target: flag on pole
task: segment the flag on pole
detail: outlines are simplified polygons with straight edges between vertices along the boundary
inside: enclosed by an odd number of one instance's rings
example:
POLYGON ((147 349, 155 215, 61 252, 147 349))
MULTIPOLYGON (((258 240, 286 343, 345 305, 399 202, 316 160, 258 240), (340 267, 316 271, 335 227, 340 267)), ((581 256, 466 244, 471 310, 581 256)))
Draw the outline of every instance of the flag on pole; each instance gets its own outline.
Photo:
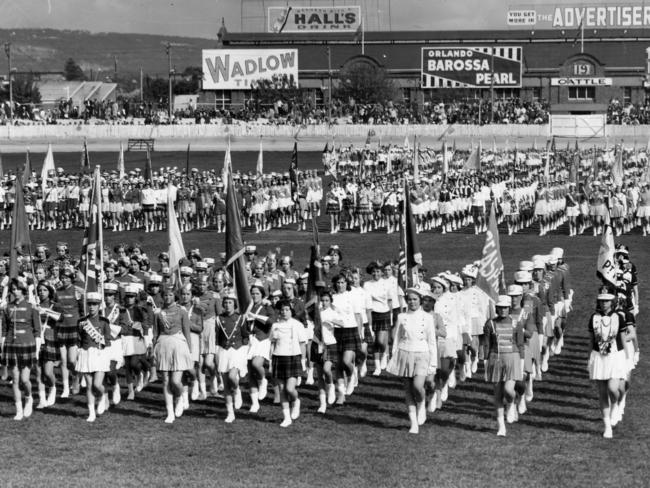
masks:
POLYGON ((616 272, 617 266, 614 257, 614 251, 615 249, 613 231, 611 225, 605 225, 603 232, 597 260, 597 266, 596 273, 599 278, 610 285, 617 286, 617 276, 616 272))
POLYGON ((149 148, 147 148, 146 157, 146 162, 144 174, 144 178, 145 182, 147 182, 151 183, 153 178, 152 164, 150 152, 149 148))
POLYGON ((88 139, 84 138, 83 147, 81 157, 80 165, 82 172, 90 172, 90 162, 89 153, 87 145, 87 140, 88 139))
POLYGON ((417 134, 414 138, 413 154, 412 158, 413 172, 414 180, 419 180, 419 145, 417 141, 417 134))
POLYGON ((422 265, 422 257, 416 237, 416 228, 411 207, 409 186, 405 180, 404 185, 404 208, 401 220, 400 233, 400 241, 401 247, 400 251, 399 268, 402 283, 405 288, 418 283, 418 266, 422 265))
POLYGON ((124 153, 123 144, 124 143, 120 142, 120 149, 118 157, 117 169, 120 181, 123 182, 123 181, 125 177, 125 168, 124 153))
POLYGON ((471 170, 480 171, 480 160, 481 144, 479 143, 478 147, 473 149, 470 153, 467 159, 463 164, 463 169, 467 170, 471 170))
POLYGON ((495 211, 495 205, 493 201, 490 207, 490 211, 488 227, 486 234, 486 240, 483 249, 482 258, 480 263, 479 272, 477 280, 477 286, 487 294, 490 298, 496 302, 499 292, 500 286, 503 280, 504 267, 500 249, 499 237, 495 211))
POLYGON ((617 153, 611 170, 612 180, 616 186, 621 186, 623 182, 624 173, 623 164, 623 149, 622 144, 617 153))
POLYGON ((25 162, 23 174, 22 179, 23 186, 27 185, 32 175, 32 168, 29 148, 27 148, 25 158, 25 162))
POLYGON ((244 257, 245 248, 242 235, 240 211, 237 202, 232 177, 232 171, 230 170, 227 176, 226 215, 226 260, 225 267, 232 278, 233 282, 233 288, 237 296, 239 304, 239 310, 242 314, 246 312, 251 302, 244 257))
MULTIPOLYGON (((88 292, 98 292, 102 297, 103 304, 103 286, 102 282, 103 262, 103 235, 102 222, 103 216, 101 203, 101 188, 100 169, 98 165, 94 171, 91 190, 90 209, 90 220, 85 232, 84 239, 82 243, 82 258, 85 265, 85 274, 84 297, 86 296, 88 292)), ((84 310, 87 310, 87 304, 84 298, 84 310)))
POLYGON ((49 177, 50 172, 55 172, 56 170, 54 161, 52 147, 49 143, 47 151, 44 161, 43 166, 41 173, 41 185, 43 193, 45 195, 46 184, 49 177))
POLYGON ((447 146, 446 141, 443 141, 442 148, 442 172, 443 180, 447 180, 446 179, 449 169, 449 161, 447 151, 447 146))
POLYGON ((256 172, 258 177, 261 177, 263 174, 263 142, 262 136, 260 136, 259 149, 259 150, 256 167, 256 172))
POLYGON ((569 173, 569 182, 572 183, 577 183, 579 167, 580 157, 578 153, 574 153, 569 173))
POLYGON ((189 179, 190 171, 190 145, 189 142, 187 147, 186 154, 186 175, 189 179))
POLYGON ((12 225, 10 249, 10 255, 9 278, 15 278, 18 274, 18 256, 26 253, 30 253, 31 245, 29 230, 29 221, 25 209, 23 184, 21 178, 16 178, 15 184, 16 188, 14 205, 12 217, 12 225))
POLYGON ((168 239, 168 251, 169 257, 170 275, 175 282, 180 284, 180 261, 186 256, 180 230, 175 211, 173 198, 172 187, 170 184, 167 189, 167 217, 168 239))
POLYGON ((308 315, 314 323, 314 337, 319 346, 322 342, 322 324, 320 314, 320 310, 319 289, 325 286, 321 261, 317 219, 312 215, 312 242, 308 273, 309 275, 308 280, 307 293, 305 299, 305 308, 308 315))
POLYGON ((230 137, 228 137, 227 145, 226 150, 224 157, 224 161, 222 169, 222 179, 224 186, 224 190, 227 191, 228 189, 227 184, 228 186, 228 176, 231 172, 232 166, 230 146, 230 137))
POLYGON ((551 142, 547 140, 546 155, 546 159, 544 169, 544 178, 547 184, 550 178, 550 154, 549 147, 551 146, 551 142))
POLYGON ((296 200, 298 191, 298 157, 297 142, 294 142, 294 146, 293 148, 289 170, 291 186, 291 194, 293 199, 296 200))

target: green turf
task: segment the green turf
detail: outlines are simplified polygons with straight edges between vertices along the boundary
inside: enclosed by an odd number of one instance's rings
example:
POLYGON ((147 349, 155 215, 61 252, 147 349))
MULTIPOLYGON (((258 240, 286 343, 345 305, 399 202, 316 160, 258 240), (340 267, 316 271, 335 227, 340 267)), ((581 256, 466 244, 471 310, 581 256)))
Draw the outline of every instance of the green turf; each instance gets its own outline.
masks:
MULTIPOLYGON (((330 408, 324 417, 317 414, 317 393, 314 387, 301 387, 302 415, 289 429, 280 429, 281 411, 266 399, 259 414, 247 414, 248 396, 244 392, 244 407, 233 424, 226 425, 224 400, 214 399, 196 403, 170 427, 163 423, 164 407, 160 384, 149 387, 133 402, 124 401, 89 426, 85 421, 87 413, 82 396, 60 401, 45 413, 37 412, 28 421, 14 422, 10 387, 0 386, 0 423, 3 434, 0 469, 1 486, 245 486, 366 486, 375 487, 412 486, 469 487, 590 486, 647 486, 650 424, 646 415, 650 389, 647 378, 649 341, 644 322, 648 314, 647 272, 650 262, 647 240, 637 235, 619 239, 629 245, 641 279, 640 345, 642 352, 623 422, 615 428, 613 440, 604 440, 595 389, 587 378, 586 366, 588 354, 586 321, 593 307, 596 282, 594 268, 600 238, 582 236, 577 238, 554 235, 542 238, 530 234, 500 237, 508 280, 519 261, 539 253, 548 253, 553 246, 563 246, 574 277, 576 293, 563 355, 551 359, 549 371, 535 387, 535 399, 517 425, 509 425, 507 438, 497 438, 490 385, 474 378, 453 391, 443 409, 431 415, 418 436, 410 436, 401 386, 397 379, 386 375, 365 378, 345 406, 330 408)), ((418 237, 429 271, 458 270, 462 265, 479 257, 484 237, 464 234, 423 234, 418 237)), ((370 259, 395 257, 398 236, 375 233, 364 235, 344 232, 335 236, 320 234, 323 247, 335 242, 341 245, 346 262, 365 266, 370 259)), ((262 252, 278 246, 293 251, 299 267, 307 264, 309 235, 291 230, 244 236, 262 252)), ((185 249, 199 247, 206 256, 223 250, 223 236, 208 231, 184 234, 185 249)), ((54 233, 34 232, 33 242, 54 242, 63 237, 78 251, 81 232, 54 233)), ((153 257, 167 244, 165 233, 136 235, 153 257)), ((132 242, 135 235, 106 232, 106 243, 132 242)), ((0 233, 0 245, 7 249, 9 236, 7 231, 0 233)))

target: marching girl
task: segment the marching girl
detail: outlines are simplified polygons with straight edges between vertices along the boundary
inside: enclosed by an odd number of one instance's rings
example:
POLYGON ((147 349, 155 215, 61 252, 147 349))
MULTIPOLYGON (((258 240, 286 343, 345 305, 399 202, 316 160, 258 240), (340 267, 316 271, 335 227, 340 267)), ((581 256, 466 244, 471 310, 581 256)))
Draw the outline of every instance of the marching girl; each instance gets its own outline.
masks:
POLYGON ((370 326, 375 336, 374 353, 375 365, 374 376, 380 376, 382 369, 387 368, 388 358, 388 336, 389 332, 392 327, 393 319, 392 313, 393 305, 392 295, 387 285, 387 281, 382 278, 382 270, 379 263, 373 261, 366 267, 366 272, 371 275, 372 279, 363 283, 364 290, 371 296, 371 313, 369 319, 370 326))
POLYGON ((601 189, 599 181, 594 181, 593 184, 594 188, 590 196, 590 213, 593 229, 593 236, 600 235, 602 232, 607 212, 607 208, 605 204, 605 195, 601 189))
POLYGON ((222 377, 226 402, 227 416, 224 422, 231 423, 235 420, 235 410, 242 407, 242 396, 239 381, 248 373, 247 357, 249 338, 249 333, 245 325, 244 317, 236 311, 238 299, 234 293, 225 294, 222 301, 223 311, 216 319, 216 337, 217 351, 216 355, 217 371, 222 377))
POLYGON ((187 311, 190 323, 190 352, 194 367, 185 372, 185 376, 182 396, 184 404, 184 409, 189 409, 189 402, 190 396, 188 383, 192 383, 191 400, 196 401, 199 397, 199 374, 202 342, 201 337, 203 330, 203 311, 198 298, 193 297, 192 285, 184 285, 180 291, 180 296, 179 305, 187 311))
POLYGON ((618 407, 616 410, 617 417, 612 419, 612 426, 615 426, 621 420, 625 411, 626 401, 626 397, 631 385, 631 375, 636 366, 638 358, 638 348, 636 332, 636 323, 634 315, 632 311, 629 307, 628 300, 625 295, 619 293, 616 303, 616 310, 620 317, 620 321, 625 324, 625 332, 623 337, 628 371, 625 380, 620 381, 618 407))
POLYGON ((399 222, 399 216, 397 211, 398 207, 398 195, 397 184, 394 183, 390 189, 385 193, 382 210, 386 222, 387 234, 390 234, 397 231, 399 222))
POLYGON ((247 354, 251 402, 250 413, 257 413, 260 408, 259 401, 265 399, 267 394, 268 382, 266 378, 265 363, 271 361, 271 342, 269 338, 269 333, 275 317, 275 310, 265 299, 266 294, 264 285, 256 281, 250 288, 252 303, 250 309, 245 316, 250 333, 249 340, 249 346, 247 354))
POLYGON ((174 290, 171 286, 164 289, 163 296, 163 306, 154 316, 153 326, 154 330, 154 359, 157 365, 157 370, 163 373, 163 390, 167 415, 164 423, 173 423, 176 417, 182 417, 184 406, 182 396, 183 389, 182 384, 182 378, 183 372, 193 368, 189 346, 191 339, 189 318, 186 311, 177 304, 174 290), (178 399, 174 408, 174 398, 178 399))
POLYGON ((599 395, 599 401, 605 427, 603 437, 612 438, 612 426, 619 421, 619 394, 620 382, 626 379, 628 371, 624 346, 624 339, 625 323, 621 320, 621 316, 615 312, 612 306, 614 295, 606 293, 602 293, 597 296, 597 309, 589 319, 589 330, 591 339, 592 349, 588 364, 589 378, 597 383, 599 395))
POLYGON ((490 320, 485 324, 484 339, 487 352, 486 381, 494 383, 494 403, 496 408, 498 429, 497 436, 506 436, 506 430, 504 411, 506 405, 508 412, 508 422, 514 421, 516 411, 514 407, 515 395, 515 382, 523 380, 522 365, 524 353, 524 343, 523 324, 510 316, 511 298, 507 295, 500 295, 496 303, 496 318, 490 320))
POLYGON ((31 382, 30 377, 31 369, 37 362, 37 351, 40 347, 41 337, 41 324, 38 309, 26 300, 29 286, 23 281, 14 277, 10 285, 10 292, 13 298, 6 307, 2 316, 2 364, 10 370, 12 378, 12 388, 16 410, 15 421, 30 417, 33 411, 33 403, 31 382), (22 401, 21 386, 25 393, 25 405, 22 401))
POLYGON ((337 233, 340 229, 340 216, 342 208, 341 195, 340 187, 336 181, 330 182, 330 188, 326 194, 326 212, 330 217, 330 233, 333 234, 337 233))
POLYGON ((365 377, 367 373, 367 365, 368 345, 374 342, 374 335, 369 324, 369 318, 371 314, 372 303, 370 294, 363 288, 361 280, 361 274, 359 268, 355 268, 348 272, 347 278, 350 284, 350 292, 353 296, 353 300, 360 305, 361 311, 361 318, 363 330, 361 341, 360 349, 356 351, 355 358, 358 369, 357 373, 359 378, 365 377))
POLYGON ((524 414, 527 410, 527 385, 529 381, 532 387, 532 377, 534 373, 534 367, 533 358, 538 359, 540 350, 539 337, 535 318, 530 315, 531 306, 525 307, 523 301, 524 290, 522 286, 514 284, 507 287, 507 293, 511 300, 510 317, 515 321, 522 324, 522 332, 524 336, 524 351, 522 373, 522 379, 515 382, 515 392, 519 399, 515 401, 516 407, 512 406, 513 414, 508 413, 508 422, 518 420, 518 414, 524 414), (537 340, 533 340, 534 335, 537 340))
POLYGON ((306 330, 303 324, 292 317, 293 309, 290 301, 282 298, 277 304, 279 315, 278 319, 271 327, 270 336, 273 347, 272 351, 272 373, 279 386, 283 415, 283 420, 280 426, 287 427, 300 416, 300 402, 296 388, 297 380, 302 374, 306 367, 306 330))
POLYGON ((398 315, 395 331, 395 337, 392 357, 387 369, 389 373, 405 378, 404 382, 410 425, 409 433, 418 434, 419 426, 424 424, 426 420, 425 397, 424 385, 427 377, 431 383, 437 367, 437 344, 433 316, 421 309, 421 295, 418 289, 410 288, 406 292, 407 311, 398 315))
POLYGON ((579 201, 579 197, 577 192, 575 183, 569 183, 569 189, 565 196, 565 214, 568 219, 569 225, 569 236, 577 236, 578 224, 577 220, 580 214, 579 201))
POLYGON ((40 349, 39 358, 39 363, 40 367, 37 370, 37 378, 39 390, 39 403, 36 408, 39 409, 54 405, 56 400, 56 379, 54 373, 54 363, 58 361, 60 357, 56 341, 56 329, 59 323, 62 319, 62 309, 55 301, 55 292, 53 287, 46 281, 39 281, 37 288, 37 293, 39 301, 38 309, 40 314, 40 319, 43 342, 40 349), (46 386, 49 390, 46 395, 46 386))
POLYGON ((549 188, 539 188, 536 192, 536 197, 534 214, 540 225, 539 235, 544 236, 550 229, 551 204, 549 198, 549 188))
POLYGON ((479 184, 475 184, 471 194, 471 213, 473 218, 475 234, 478 234, 485 231, 486 225, 486 219, 485 214, 486 210, 485 205, 485 199, 483 191, 479 184))
POLYGON ((371 225, 373 211, 372 208, 372 198, 373 194, 370 181, 366 181, 364 187, 359 189, 357 199, 356 213, 358 217, 361 234, 367 233, 371 225))
POLYGON ((121 334, 122 330, 119 321, 121 309, 117 300, 119 288, 116 283, 104 283, 103 287, 105 304, 104 315, 109 322, 111 333, 111 343, 105 350, 108 356, 110 363, 110 371, 107 375, 107 379, 112 388, 112 401, 114 405, 120 404, 121 398, 121 394, 118 376, 118 370, 124 366, 123 344, 121 334))
POLYGON ((146 310, 136 303, 139 290, 136 285, 130 284, 124 287, 124 307, 120 312, 118 323, 121 329, 123 355, 125 366, 125 373, 128 391, 127 400, 134 400, 136 391, 142 391, 145 381, 140 379, 142 374, 146 374, 150 367, 149 363, 146 358, 148 347, 148 340, 149 318, 146 310), (134 386, 137 379, 137 387, 134 386))
POLYGON ((110 368, 110 359, 105 350, 110 344, 111 338, 111 331, 109 321, 99 313, 101 301, 101 295, 96 292, 87 292, 86 299, 88 314, 78 320, 78 324, 80 344, 76 367, 76 371, 84 375, 87 388, 86 392, 89 412, 87 422, 95 422, 96 414, 101 416, 107 409, 109 404, 103 383, 105 374, 110 368), (99 397, 96 412, 95 409, 95 397, 99 397))
POLYGON ((210 285, 209 278, 206 274, 197 279, 197 283, 198 291, 195 298, 200 302, 196 305, 201 308, 203 315, 203 330, 201 333, 201 355, 199 359, 199 367, 198 371, 199 385, 199 400, 207 400, 206 375, 209 375, 211 380, 211 393, 217 393, 218 384, 215 361, 215 356, 217 351, 215 338, 216 330, 216 316, 221 313, 221 299, 217 293, 209 289, 210 285))
POLYGON ((83 308, 80 291, 72 284, 75 277, 74 271, 70 269, 64 269, 60 275, 61 286, 57 291, 58 302, 63 310, 63 318, 56 330, 56 338, 59 349, 61 361, 61 369, 63 388, 61 398, 68 398, 70 394, 69 377, 71 376, 73 380, 72 389, 73 394, 79 393, 79 378, 74 369, 77 358, 79 336, 77 325, 80 317, 80 313, 83 308))
POLYGON ((362 303, 356 300, 356 294, 349 292, 349 285, 345 275, 339 274, 332 279, 333 288, 335 292, 332 296, 332 305, 339 314, 342 320, 340 325, 334 328, 338 355, 337 360, 337 389, 338 395, 337 404, 344 404, 345 396, 352 394, 358 381, 355 364, 355 352, 361 348, 361 336, 363 332, 361 313, 362 303))
POLYGON ((333 404, 336 398, 333 371, 338 359, 338 353, 335 335, 335 327, 343 327, 343 319, 336 309, 332 305, 332 293, 328 290, 323 290, 320 294, 320 302, 321 308, 320 312, 321 326, 319 330, 315 330, 314 339, 311 346, 312 350, 311 357, 315 364, 317 381, 319 392, 319 404, 318 413, 325 413, 327 404, 333 404))

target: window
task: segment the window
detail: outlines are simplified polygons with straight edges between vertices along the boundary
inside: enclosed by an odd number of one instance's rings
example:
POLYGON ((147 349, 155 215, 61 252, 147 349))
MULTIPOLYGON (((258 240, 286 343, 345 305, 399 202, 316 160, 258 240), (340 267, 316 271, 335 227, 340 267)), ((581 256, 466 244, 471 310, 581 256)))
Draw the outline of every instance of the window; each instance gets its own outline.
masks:
POLYGON ((630 104, 632 100, 632 87, 624 87, 624 90, 623 101, 625 105, 630 104))
POLYGON ((575 86, 568 88, 569 92, 568 96, 569 100, 594 100, 595 96, 595 87, 575 86))
POLYGON ((520 94, 520 90, 515 88, 502 88, 498 89, 495 89, 495 99, 501 99, 503 100, 515 98, 519 98, 520 94))
POLYGON ((542 91, 541 87, 533 87, 532 90, 532 100, 533 102, 537 102, 541 100, 541 95, 542 91))
POLYGON ((230 108, 231 102, 231 91, 219 90, 221 91, 215 91, 215 108, 221 109, 230 108))

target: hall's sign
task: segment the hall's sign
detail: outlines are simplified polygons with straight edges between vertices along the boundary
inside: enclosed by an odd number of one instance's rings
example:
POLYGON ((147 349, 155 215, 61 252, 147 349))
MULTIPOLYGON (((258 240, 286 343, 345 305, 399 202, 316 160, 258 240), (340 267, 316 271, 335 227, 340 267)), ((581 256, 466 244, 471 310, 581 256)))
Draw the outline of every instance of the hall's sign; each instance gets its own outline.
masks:
POLYGON ((478 47, 464 46, 451 46, 422 48, 421 63, 422 88, 521 88, 522 68, 522 50, 521 46, 511 47, 504 47, 482 46, 478 47))
POLYGON ((250 90, 261 80, 270 80, 286 88, 290 86, 298 86, 298 49, 212 49, 202 51, 203 89, 231 90, 229 89, 250 90))
POLYGON ((317 32, 329 33, 354 32, 360 27, 361 19, 361 10, 359 6, 291 7, 268 7, 268 31, 275 33, 294 33, 317 32))
POLYGON ((591 29, 650 28, 650 5, 642 0, 617 2, 612 0, 601 2, 592 1, 591 3, 568 2, 561 2, 556 0, 556 4, 522 4, 508 9, 506 13, 506 25, 511 28, 568 30, 591 29))
POLYGON ((612 86, 612 78, 598 77, 552 77, 551 80, 551 86, 612 86))

